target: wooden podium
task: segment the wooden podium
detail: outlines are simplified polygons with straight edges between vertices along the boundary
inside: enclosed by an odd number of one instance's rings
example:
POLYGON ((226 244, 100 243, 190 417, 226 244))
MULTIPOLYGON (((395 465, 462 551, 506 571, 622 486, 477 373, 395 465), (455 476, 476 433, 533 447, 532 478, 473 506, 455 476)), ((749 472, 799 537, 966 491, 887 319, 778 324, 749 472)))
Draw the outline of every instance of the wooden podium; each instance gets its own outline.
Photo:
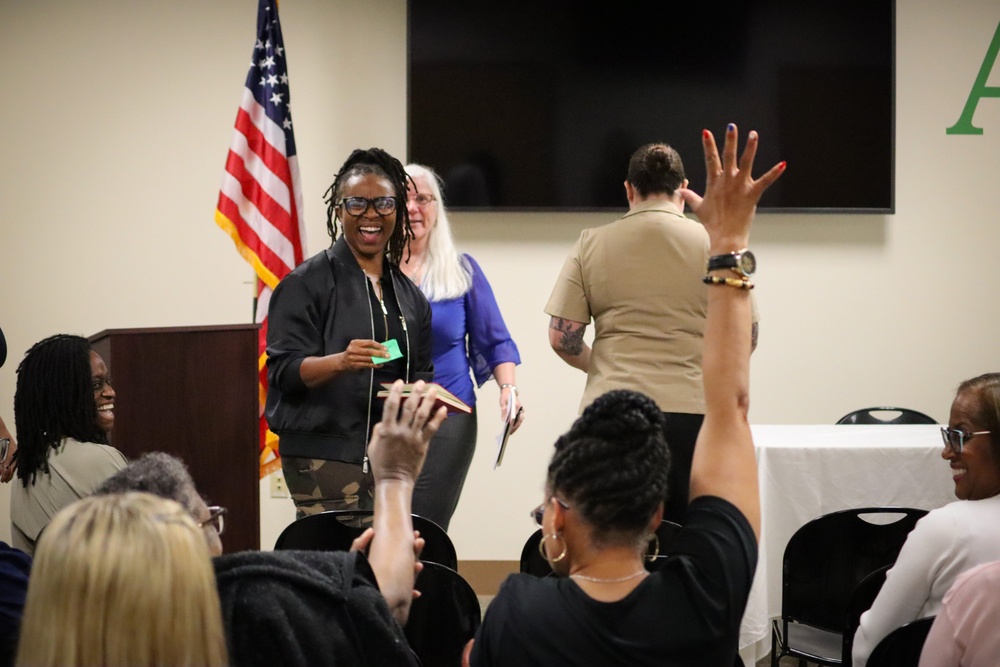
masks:
POLYGON ((260 533, 258 383, 257 324, 239 325, 105 330, 90 337, 91 345, 108 363, 117 395, 115 402, 115 425, 110 437, 113 444, 130 460, 150 451, 163 451, 179 457, 186 463, 199 490, 209 504, 227 507, 223 540, 227 552, 259 548, 260 533))

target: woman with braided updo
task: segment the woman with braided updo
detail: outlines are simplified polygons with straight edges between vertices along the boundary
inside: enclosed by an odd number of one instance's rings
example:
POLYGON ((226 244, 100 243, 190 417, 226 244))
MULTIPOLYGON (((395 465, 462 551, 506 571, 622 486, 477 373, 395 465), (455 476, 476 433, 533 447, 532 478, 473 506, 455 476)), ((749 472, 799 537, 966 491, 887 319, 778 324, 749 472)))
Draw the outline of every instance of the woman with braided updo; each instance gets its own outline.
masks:
POLYGON ((13 545, 31 555, 39 534, 57 512, 67 505, 92 493, 100 483, 126 465, 126 457, 109 444, 108 435, 114 424, 114 403, 116 396, 107 366, 99 354, 91 349, 88 340, 78 336, 59 334, 40 341, 28 350, 18 367, 14 403, 15 425, 19 441, 15 459, 18 482, 11 489, 11 521, 13 545))
POLYGON ((270 428, 279 436, 283 470, 299 516, 334 509, 373 509, 374 482, 368 461, 367 443, 382 413, 382 402, 375 398, 383 382, 433 380, 430 306, 421 292, 398 268, 412 234, 407 211, 407 176, 400 162, 381 149, 355 150, 340 169, 327 193, 327 228, 334 245, 299 265, 277 285, 270 300, 267 342, 268 392, 265 412, 270 428))
MULTIPOLYGON (((655 572, 646 571, 643 561, 647 546, 661 520, 668 481, 669 452, 662 431, 662 413, 650 397, 619 389, 598 397, 558 442, 548 470, 543 503, 532 513, 542 528, 541 550, 558 576, 541 579, 524 574, 510 576, 491 603, 465 662, 476 667, 504 665, 648 665, 732 667, 737 656, 739 629, 756 566, 760 513, 754 448, 747 419, 751 319, 750 283, 733 278, 729 269, 718 269, 705 276, 709 286, 703 361, 706 413, 694 452, 686 521, 668 545, 662 545, 665 557, 655 572)), ((708 182, 704 198, 684 188, 681 194, 707 229, 714 257, 746 248, 757 201, 765 189, 785 171, 782 162, 755 181, 751 174, 758 136, 751 132, 742 158, 737 162, 737 128, 728 126, 722 160, 710 131, 703 132, 708 182)))

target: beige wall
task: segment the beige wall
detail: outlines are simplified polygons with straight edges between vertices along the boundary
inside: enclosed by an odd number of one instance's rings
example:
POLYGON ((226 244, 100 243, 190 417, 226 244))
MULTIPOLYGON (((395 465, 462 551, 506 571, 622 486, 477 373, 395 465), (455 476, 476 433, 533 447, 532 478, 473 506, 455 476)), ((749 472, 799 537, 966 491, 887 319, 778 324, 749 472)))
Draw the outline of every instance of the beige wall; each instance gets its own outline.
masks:
MULTIPOLYGON (((249 321, 252 274, 211 219, 252 40, 256 3, 252 0, 76 3, 38 0, 0 3, 0 23, 5 29, 5 91, 0 120, 0 320, 8 339, 10 359, 0 373, 0 414, 11 425, 16 362, 31 343, 56 332, 88 334, 110 327, 212 324, 249 321)), ((755 227, 753 245, 760 263, 757 296, 762 316, 761 341, 752 366, 753 423, 829 423, 855 407, 888 403, 910 406, 946 421, 953 389, 961 379, 998 367, 996 336, 1000 322, 993 274, 1000 242, 1000 99, 982 100, 975 117, 983 136, 947 136, 944 130, 957 120, 1000 17, 995 0, 969 0, 945 6, 932 0, 897 0, 897 212, 894 216, 763 215, 755 227)), ((524 359, 518 377, 528 418, 500 469, 493 471, 496 387, 481 390, 480 444, 452 530, 461 559, 516 559, 531 525, 526 511, 537 504, 552 441, 574 418, 584 376, 561 364, 547 346, 543 302, 578 230, 608 221, 608 215, 456 214, 457 239, 487 271, 524 359)), ((283 0, 282 9, 311 254, 326 246, 321 196, 337 167, 353 147, 379 145, 402 157, 406 146, 405 2, 401 0, 283 0)), ((263 497, 261 542, 267 546, 292 516, 289 501, 263 497)), ((8 489, 1 488, 0 516, 7 517, 8 489)), ((0 540, 9 536, 7 521, 0 521, 0 540)), ((989 82, 1000 86, 1000 65, 989 82)))

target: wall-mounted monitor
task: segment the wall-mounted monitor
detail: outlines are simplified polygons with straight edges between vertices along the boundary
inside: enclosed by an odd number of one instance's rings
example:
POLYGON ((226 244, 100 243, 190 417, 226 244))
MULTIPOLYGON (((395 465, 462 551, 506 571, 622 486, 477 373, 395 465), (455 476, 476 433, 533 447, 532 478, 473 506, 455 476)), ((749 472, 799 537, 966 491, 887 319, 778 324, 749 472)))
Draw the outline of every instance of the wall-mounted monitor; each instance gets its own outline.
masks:
POLYGON ((752 128, 762 134, 757 171, 785 159, 790 167, 782 179, 763 196, 761 211, 892 213, 894 206, 894 0, 840 0, 833 2, 774 0, 675 2, 664 0, 600 0, 586 3, 573 0, 508 0, 499 4, 460 0, 414 0, 409 3, 408 159, 433 166, 445 179, 445 196, 453 208, 476 210, 619 210, 626 205, 623 185, 630 153, 644 142, 665 141, 680 151, 693 188, 705 185, 700 136, 704 127, 721 136, 728 121, 738 123, 743 137, 752 128))

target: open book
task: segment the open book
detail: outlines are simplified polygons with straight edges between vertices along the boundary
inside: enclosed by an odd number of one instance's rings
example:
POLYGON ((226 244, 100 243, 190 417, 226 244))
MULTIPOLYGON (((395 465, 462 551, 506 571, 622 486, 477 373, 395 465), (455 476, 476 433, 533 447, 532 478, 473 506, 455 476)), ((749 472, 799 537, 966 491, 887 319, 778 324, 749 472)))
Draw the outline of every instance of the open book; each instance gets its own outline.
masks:
MULTIPOLYGON (((435 410, 442 405, 446 407, 449 413, 471 413, 473 409, 459 398, 436 383, 425 383, 425 387, 434 387, 437 391, 437 398, 435 404, 435 410)), ((388 398, 392 383, 382 383, 383 389, 376 394, 376 398, 388 398)), ((402 390, 402 396, 404 399, 411 394, 414 384, 404 384, 402 390)))

